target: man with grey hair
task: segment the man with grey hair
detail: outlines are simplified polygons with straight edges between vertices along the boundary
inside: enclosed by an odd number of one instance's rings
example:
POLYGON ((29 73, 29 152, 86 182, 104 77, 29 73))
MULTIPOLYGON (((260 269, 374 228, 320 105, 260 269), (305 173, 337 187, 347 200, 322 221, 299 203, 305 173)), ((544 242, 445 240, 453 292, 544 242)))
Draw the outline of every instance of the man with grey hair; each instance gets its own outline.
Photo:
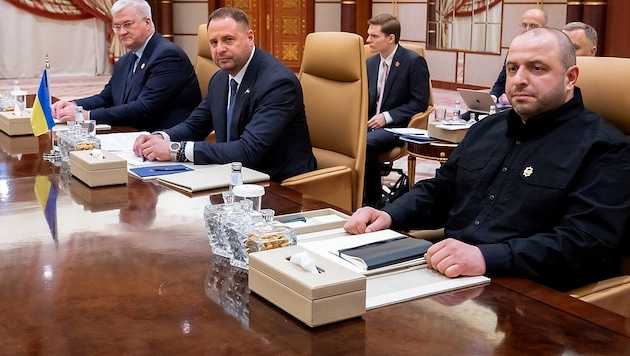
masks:
POLYGON ((562 31, 569 37, 575 48, 576 56, 595 56, 597 51, 597 31, 591 26, 582 22, 571 22, 562 27, 562 31))
POLYGON ((630 141, 619 131, 599 115, 584 108, 580 89, 575 85, 579 72, 572 43, 559 29, 535 28, 518 36, 512 41, 506 63, 506 90, 512 109, 492 115, 472 126, 465 137, 433 179, 421 180, 407 193, 380 211, 366 207, 359 209, 349 218, 344 227, 349 233, 364 233, 389 228, 402 230, 444 228, 445 239, 434 244, 425 255, 428 266, 450 277, 483 275, 523 277, 559 290, 565 291, 616 275, 620 272, 622 255, 630 242, 623 238, 629 232, 630 208, 630 141))
POLYGON ((84 119, 92 119, 99 123, 127 126, 140 130, 150 131, 169 128, 184 120, 201 101, 201 93, 195 72, 189 58, 183 50, 156 32, 152 21, 150 5, 144 0, 118 0, 112 7, 112 29, 128 52, 115 64, 111 78, 99 94, 90 97, 69 101, 60 101, 52 105, 53 117, 63 122, 75 120, 76 105, 84 108, 84 119))

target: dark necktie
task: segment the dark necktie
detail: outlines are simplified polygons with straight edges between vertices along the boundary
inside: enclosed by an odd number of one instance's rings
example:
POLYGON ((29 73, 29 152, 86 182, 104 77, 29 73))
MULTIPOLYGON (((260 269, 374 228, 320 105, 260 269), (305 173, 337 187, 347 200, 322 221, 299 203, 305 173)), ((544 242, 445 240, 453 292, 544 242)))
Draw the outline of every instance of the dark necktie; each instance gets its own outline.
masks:
POLYGON ((134 52, 130 67, 128 71, 126 80, 125 85, 125 91, 130 88, 132 79, 134 73, 134 69, 138 60, 139 59, 135 53, 134 52))
POLYGON ((228 104, 227 115, 227 140, 229 143, 231 135, 232 115, 235 101, 236 101, 237 90, 238 88, 238 84, 235 79, 231 79, 230 84, 230 96, 228 104))

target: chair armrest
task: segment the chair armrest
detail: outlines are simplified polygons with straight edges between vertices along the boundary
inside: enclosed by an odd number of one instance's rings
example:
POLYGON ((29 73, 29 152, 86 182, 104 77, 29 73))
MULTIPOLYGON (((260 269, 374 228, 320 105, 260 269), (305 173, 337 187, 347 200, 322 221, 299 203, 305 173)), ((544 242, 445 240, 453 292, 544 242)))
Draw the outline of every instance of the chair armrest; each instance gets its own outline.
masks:
POLYGON ((612 278, 587 285, 568 292, 572 297, 578 298, 584 301, 598 306, 629 318, 630 316, 630 276, 626 275, 612 278))
POLYGON ((320 200, 351 212, 352 210, 352 200, 353 196, 352 183, 352 171, 349 167, 343 166, 335 166, 316 170, 288 178, 281 182, 282 186, 289 187, 302 193, 316 198, 320 200))
POLYGON ((428 106, 428 108, 423 112, 418 113, 413 116, 412 117, 408 125, 409 128, 414 128, 427 129, 428 127, 428 119, 430 114, 435 110, 434 106, 428 106))

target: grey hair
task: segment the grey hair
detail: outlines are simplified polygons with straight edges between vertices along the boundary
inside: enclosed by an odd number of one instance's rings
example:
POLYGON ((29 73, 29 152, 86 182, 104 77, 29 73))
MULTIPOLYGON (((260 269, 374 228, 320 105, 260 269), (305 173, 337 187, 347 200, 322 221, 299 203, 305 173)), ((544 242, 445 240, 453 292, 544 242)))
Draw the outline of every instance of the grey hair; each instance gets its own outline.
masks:
POLYGON ((140 18, 148 18, 152 20, 151 8, 148 2, 144 0, 118 0, 112 6, 111 10, 112 16, 125 8, 130 7, 134 9, 136 15, 140 18))
POLYGON ((597 31, 591 26, 585 23, 581 22, 570 22, 563 26, 561 30, 569 32, 577 30, 583 30, 585 33, 587 38, 593 46, 597 46, 598 36, 597 31))

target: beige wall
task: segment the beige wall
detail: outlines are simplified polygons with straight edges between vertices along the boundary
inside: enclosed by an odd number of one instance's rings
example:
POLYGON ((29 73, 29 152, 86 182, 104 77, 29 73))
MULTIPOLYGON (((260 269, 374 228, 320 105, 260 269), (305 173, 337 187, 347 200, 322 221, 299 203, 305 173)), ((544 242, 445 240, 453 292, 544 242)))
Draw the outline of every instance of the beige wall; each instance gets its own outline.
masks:
MULTIPOLYGON (((566 1, 562 0, 546 3, 540 0, 504 0, 503 9, 503 21, 501 42, 502 50, 500 54, 465 53, 460 51, 426 50, 426 56, 432 80, 485 87, 491 87, 501 69, 507 49, 513 37, 520 32, 520 16, 525 10, 537 7, 537 3, 542 3, 541 7, 549 16, 549 26, 558 28, 564 25, 566 17, 566 1)), ((388 12, 398 16, 402 24, 401 41, 426 46, 427 1, 400 0, 394 1, 374 0, 372 8, 373 14, 388 12)), ((174 41, 183 48, 193 61, 196 54, 196 35, 198 25, 207 21, 207 1, 173 0, 174 22, 174 41)), ((341 0, 315 0, 315 31, 340 31, 341 0)))

